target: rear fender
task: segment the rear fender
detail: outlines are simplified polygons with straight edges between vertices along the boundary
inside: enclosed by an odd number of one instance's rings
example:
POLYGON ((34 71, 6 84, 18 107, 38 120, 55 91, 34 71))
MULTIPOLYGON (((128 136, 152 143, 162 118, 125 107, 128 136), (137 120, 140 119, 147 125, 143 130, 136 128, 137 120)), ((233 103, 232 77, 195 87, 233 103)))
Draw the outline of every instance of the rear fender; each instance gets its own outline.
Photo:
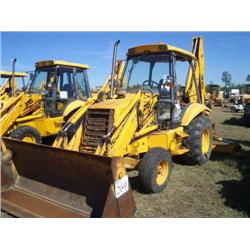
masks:
POLYGON ((67 117, 71 112, 75 111, 84 105, 85 105, 85 102, 81 100, 75 100, 67 104, 63 113, 63 117, 67 117))
POLYGON ((204 114, 209 115, 211 113, 211 109, 210 109, 204 105, 199 103, 191 103, 186 109, 184 112, 181 123, 181 126, 188 126, 194 119, 196 117, 201 114, 204 114))

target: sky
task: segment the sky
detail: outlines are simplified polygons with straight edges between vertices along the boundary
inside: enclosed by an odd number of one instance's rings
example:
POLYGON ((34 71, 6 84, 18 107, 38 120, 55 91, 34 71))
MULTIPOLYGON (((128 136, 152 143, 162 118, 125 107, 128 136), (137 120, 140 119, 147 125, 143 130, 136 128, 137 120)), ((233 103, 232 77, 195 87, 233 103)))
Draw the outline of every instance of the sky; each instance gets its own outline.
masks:
POLYGON ((206 69, 205 76, 206 83, 212 82, 222 84, 221 77, 223 71, 229 71, 232 75, 232 83, 245 83, 246 75, 250 73, 250 32, 4 32, 0 33, 1 43, 1 48, 0 53, 1 61, 0 68, 4 70, 11 70, 11 63, 14 58, 17 58, 16 71, 33 71, 35 62, 42 60, 62 60, 87 64, 91 67, 88 72, 91 87, 102 85, 111 72, 112 55, 113 45, 117 39, 121 41, 118 50, 118 59, 125 59, 128 48, 144 44, 157 43, 162 42, 191 51, 192 37, 202 35, 204 40, 205 60, 206 69))

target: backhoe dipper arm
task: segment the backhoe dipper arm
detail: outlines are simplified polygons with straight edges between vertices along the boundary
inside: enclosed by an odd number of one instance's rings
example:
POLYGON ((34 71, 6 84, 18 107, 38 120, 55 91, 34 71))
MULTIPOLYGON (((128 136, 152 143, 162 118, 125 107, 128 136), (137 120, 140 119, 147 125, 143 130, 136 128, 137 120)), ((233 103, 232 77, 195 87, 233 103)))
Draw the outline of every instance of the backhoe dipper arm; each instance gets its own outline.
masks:
POLYGON ((196 56, 197 60, 192 60, 189 70, 186 82, 186 85, 185 92, 189 94, 190 102, 197 102, 199 98, 202 104, 205 104, 205 99, 206 93, 204 80, 205 68, 204 53, 203 42, 203 38, 201 37, 194 37, 192 41, 192 53, 196 56), (198 94, 197 92, 198 89, 198 94))

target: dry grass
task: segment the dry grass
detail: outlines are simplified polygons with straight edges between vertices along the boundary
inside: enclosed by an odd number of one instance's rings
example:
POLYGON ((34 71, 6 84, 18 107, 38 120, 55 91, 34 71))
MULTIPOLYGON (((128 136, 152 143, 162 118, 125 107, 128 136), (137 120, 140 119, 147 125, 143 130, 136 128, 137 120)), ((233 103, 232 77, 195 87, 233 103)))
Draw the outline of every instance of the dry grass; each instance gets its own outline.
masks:
MULTIPOLYGON (((137 208, 135 217, 250 217, 250 135, 250 128, 244 127, 242 120, 242 113, 231 113, 225 108, 215 108, 213 116, 216 122, 217 134, 229 139, 237 140, 242 146, 242 152, 238 155, 212 155, 212 159, 203 166, 187 166, 176 163, 170 184, 166 190, 159 194, 142 194, 138 189, 135 175, 131 180, 132 186, 137 208)), ((0 216, 9 217, 4 212, 0 216)))

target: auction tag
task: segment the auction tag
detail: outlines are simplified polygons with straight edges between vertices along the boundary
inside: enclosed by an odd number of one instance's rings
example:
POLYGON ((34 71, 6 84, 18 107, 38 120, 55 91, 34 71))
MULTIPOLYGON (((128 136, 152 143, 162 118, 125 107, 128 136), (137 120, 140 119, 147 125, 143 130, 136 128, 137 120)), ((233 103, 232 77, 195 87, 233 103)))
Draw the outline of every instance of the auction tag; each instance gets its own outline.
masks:
POLYGON ((129 186, 128 175, 123 176, 120 180, 115 181, 115 192, 116 198, 118 198, 128 191, 129 190, 129 186))
POLYGON ((63 99, 67 99, 68 97, 68 92, 66 91, 60 91, 60 98, 63 99))

